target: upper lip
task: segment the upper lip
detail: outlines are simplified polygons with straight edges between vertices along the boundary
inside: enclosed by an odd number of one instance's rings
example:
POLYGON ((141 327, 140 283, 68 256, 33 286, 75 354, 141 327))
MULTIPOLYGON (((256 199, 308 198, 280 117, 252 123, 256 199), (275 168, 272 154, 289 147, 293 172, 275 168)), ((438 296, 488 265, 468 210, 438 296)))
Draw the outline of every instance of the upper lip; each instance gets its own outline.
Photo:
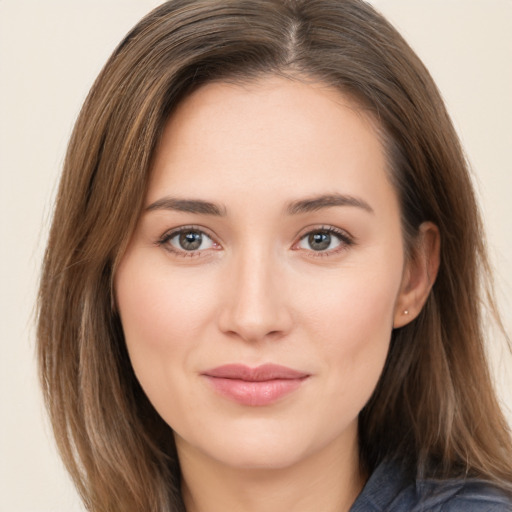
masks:
POLYGON ((284 380, 301 379, 309 376, 309 374, 284 366, 273 364, 265 364, 252 368, 242 364, 226 364, 203 372, 203 375, 211 377, 241 380, 251 382, 259 382, 282 379, 284 380))

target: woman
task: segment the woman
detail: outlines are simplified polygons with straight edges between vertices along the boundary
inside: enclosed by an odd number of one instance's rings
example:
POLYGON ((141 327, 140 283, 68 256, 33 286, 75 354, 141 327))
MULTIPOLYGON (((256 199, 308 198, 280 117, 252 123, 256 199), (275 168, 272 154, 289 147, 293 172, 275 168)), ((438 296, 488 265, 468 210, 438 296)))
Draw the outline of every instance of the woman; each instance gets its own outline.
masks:
POLYGON ((96 511, 241 510, 511 510, 512 442, 488 377, 480 317, 480 302, 491 291, 480 219, 460 146, 434 83, 417 57, 393 28, 363 1, 223 1, 179 0, 166 3, 142 20, 118 47, 97 80, 78 119, 68 150, 46 256, 40 294, 39 347, 42 381, 59 448, 88 509, 96 511))

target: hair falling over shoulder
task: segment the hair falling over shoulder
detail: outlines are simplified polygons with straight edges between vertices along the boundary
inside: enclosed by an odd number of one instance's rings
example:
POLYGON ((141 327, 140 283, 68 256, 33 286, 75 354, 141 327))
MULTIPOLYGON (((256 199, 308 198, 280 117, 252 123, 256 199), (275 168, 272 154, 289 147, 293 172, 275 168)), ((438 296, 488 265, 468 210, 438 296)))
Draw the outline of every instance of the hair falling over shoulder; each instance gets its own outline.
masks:
POLYGON ((440 272, 421 315, 407 326, 394 330, 386 366, 373 396, 359 416, 360 458, 369 471, 387 457, 406 462, 419 476, 437 478, 468 476, 486 479, 512 494, 512 445, 509 428, 497 402, 486 360, 481 305, 485 300, 497 319, 481 222, 465 158, 438 91, 425 67, 396 30, 365 2, 358 0, 174 0, 161 5, 136 25, 116 49, 93 86, 76 123, 66 157, 45 258, 39 293, 38 353, 42 386, 60 452, 88 510, 96 512, 183 511, 179 466, 170 427, 156 413, 137 382, 127 354, 112 287, 114 272, 139 217, 151 166, 152 157, 164 125, 178 103, 193 90, 212 80, 248 81, 262 74, 277 74, 299 78, 315 78, 349 95, 377 120, 388 155, 391 176, 401 203, 404 238, 410 245, 421 222, 428 220, 438 225, 442 240, 440 272))

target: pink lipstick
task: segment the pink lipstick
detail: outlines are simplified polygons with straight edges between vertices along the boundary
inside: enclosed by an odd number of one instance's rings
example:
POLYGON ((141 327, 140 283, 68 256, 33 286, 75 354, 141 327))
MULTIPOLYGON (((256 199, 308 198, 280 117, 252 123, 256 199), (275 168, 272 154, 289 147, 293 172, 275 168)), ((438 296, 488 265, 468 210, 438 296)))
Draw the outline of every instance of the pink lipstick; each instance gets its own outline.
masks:
POLYGON ((252 368, 239 364, 228 364, 208 370, 202 373, 208 380, 211 386, 220 394, 243 405, 256 406, 269 405, 299 388, 304 381, 308 378, 309 374, 278 365, 272 364, 267 364, 252 368))

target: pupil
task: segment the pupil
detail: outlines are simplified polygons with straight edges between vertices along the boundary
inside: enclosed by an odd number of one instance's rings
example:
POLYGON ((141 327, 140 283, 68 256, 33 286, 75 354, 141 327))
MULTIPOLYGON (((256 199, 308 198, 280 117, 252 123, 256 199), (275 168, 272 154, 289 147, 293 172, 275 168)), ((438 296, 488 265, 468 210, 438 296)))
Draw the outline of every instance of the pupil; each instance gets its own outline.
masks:
POLYGON ((190 251, 195 250, 199 248, 202 242, 202 236, 199 232, 189 231, 190 232, 181 233, 179 238, 180 246, 184 249, 190 251))
POLYGON ((331 240, 331 235, 328 233, 317 233, 319 232, 309 235, 309 243, 312 249, 316 251, 324 250, 328 248, 330 244, 331 240))

